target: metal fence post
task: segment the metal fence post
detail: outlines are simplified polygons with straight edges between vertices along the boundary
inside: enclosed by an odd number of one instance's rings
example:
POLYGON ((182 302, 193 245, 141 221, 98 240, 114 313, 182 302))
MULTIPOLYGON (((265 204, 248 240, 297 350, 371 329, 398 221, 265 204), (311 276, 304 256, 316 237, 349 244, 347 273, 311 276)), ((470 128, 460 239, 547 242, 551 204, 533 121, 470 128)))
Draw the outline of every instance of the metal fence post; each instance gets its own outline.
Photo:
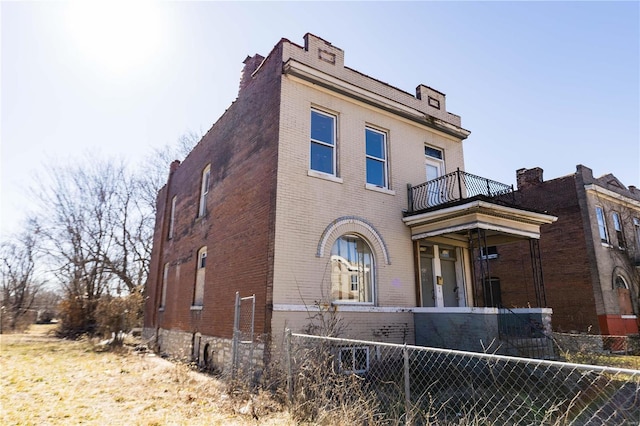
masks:
POLYGON ((238 361, 239 341, 239 327, 240 305, 240 299, 239 292, 236 292, 235 307, 235 312, 233 332, 232 349, 232 380, 235 380, 236 376, 236 372, 238 361))
POLYGON ((406 343, 403 346, 404 368, 404 382, 405 404, 405 408, 406 424, 411 426, 412 422, 411 406, 410 399, 410 375, 409 356, 409 352, 406 343))
POLYGON ((291 354, 292 350, 291 345, 291 331, 288 327, 285 331, 284 348, 285 346, 285 366, 287 374, 287 398, 288 404, 292 404, 293 384, 293 379, 291 358, 291 354))

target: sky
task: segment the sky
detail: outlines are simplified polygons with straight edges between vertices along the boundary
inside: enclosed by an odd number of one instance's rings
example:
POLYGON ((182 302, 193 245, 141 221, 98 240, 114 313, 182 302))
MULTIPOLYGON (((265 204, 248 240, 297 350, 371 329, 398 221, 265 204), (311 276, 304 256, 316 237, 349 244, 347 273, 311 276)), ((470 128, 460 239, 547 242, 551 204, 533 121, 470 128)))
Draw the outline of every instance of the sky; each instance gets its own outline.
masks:
POLYGON ((17 232, 34 202, 27 188, 43 184, 40 173, 48 164, 75 161, 89 154, 120 159, 141 167, 153 149, 172 144, 189 131, 204 134, 236 98, 243 59, 256 53, 266 56, 282 37, 303 46, 303 37, 308 31, 344 50, 346 66, 413 94, 420 83, 447 94, 447 110, 462 117, 462 126, 472 132, 464 143, 465 171, 513 185, 517 168, 542 167, 545 180, 571 174, 579 163, 591 168, 596 177, 612 172, 624 185, 640 186, 640 2, 633 2, 217 2, 0 2, 0 235, 17 232))

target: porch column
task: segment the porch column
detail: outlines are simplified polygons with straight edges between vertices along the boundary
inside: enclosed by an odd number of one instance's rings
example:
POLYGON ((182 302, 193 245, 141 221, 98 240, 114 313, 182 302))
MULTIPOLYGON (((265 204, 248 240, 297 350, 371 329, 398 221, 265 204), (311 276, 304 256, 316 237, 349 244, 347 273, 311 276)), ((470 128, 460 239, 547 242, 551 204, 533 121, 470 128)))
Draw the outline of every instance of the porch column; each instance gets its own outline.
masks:
POLYGON ((530 251, 530 255, 532 266, 534 290, 538 307, 542 308, 546 307, 546 298, 544 286, 539 244, 539 240, 534 238, 529 239, 530 251))

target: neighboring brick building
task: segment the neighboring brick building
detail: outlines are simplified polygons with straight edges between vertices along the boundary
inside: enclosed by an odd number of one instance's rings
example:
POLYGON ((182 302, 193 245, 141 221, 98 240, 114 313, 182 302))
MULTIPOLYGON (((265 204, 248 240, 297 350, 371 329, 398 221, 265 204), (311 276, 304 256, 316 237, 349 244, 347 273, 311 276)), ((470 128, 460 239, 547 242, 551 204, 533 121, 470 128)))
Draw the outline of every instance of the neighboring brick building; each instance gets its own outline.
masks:
MULTIPOLYGON (((544 264, 544 284, 547 306, 552 307, 554 329, 558 331, 590 332, 596 334, 621 335, 638 334, 638 324, 640 280, 640 190, 632 186, 627 188, 611 173, 595 179, 591 169, 578 164, 575 174, 544 181, 542 168, 522 169, 517 171, 517 199, 520 206, 548 211, 559 218, 556 223, 541 226, 540 255, 544 264)), ((529 280, 520 278, 530 265, 523 253, 528 254, 528 245, 514 244, 498 248, 490 265, 491 275, 500 283, 502 303, 507 306, 527 306, 533 296, 529 280)))
POLYGON ((458 116, 447 112, 445 94, 419 84, 415 96, 344 66, 344 51, 308 33, 303 47, 282 39, 265 58, 258 55, 245 59, 238 97, 182 163, 173 162, 167 183, 158 194, 156 226, 145 310, 145 335, 156 342, 161 351, 224 365, 229 356, 234 327, 235 296, 255 296, 255 332, 261 342, 254 355, 267 357, 267 343, 282 335, 285 326, 298 331, 307 328, 315 315, 333 311, 345 322, 344 337, 482 349, 480 341, 488 336, 460 335, 466 328, 454 328, 443 341, 431 342, 432 326, 452 321, 445 315, 455 313, 457 321, 472 323, 480 316, 496 316, 495 308, 483 309, 484 299, 473 280, 471 252, 477 241, 505 241, 538 239, 540 225, 556 219, 551 216, 506 206, 498 197, 509 197, 514 188, 464 173, 462 141, 469 135, 458 116))

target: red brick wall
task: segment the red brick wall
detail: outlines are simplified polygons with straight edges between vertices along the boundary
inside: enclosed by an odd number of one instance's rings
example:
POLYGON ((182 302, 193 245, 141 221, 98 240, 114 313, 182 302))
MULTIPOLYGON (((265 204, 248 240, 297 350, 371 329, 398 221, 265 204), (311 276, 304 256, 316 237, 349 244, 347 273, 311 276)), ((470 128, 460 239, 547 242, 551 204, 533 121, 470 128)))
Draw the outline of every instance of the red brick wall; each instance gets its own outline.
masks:
POLYGON ((250 82, 244 82, 238 98, 208 132, 175 172, 158 196, 158 211, 145 314, 145 326, 196 332, 207 335, 231 338, 233 329, 235 293, 239 290, 242 297, 256 294, 256 333, 269 332, 271 309, 272 264, 280 97, 281 58, 280 43, 250 82), (195 280, 197 251, 207 245, 207 257, 203 308, 200 312, 191 310, 195 280), (207 214, 197 219, 202 171, 207 164, 211 164, 210 190, 207 196, 207 214), (162 272, 165 261, 170 263, 165 311, 157 312, 162 286, 162 272), (168 241, 167 236, 170 203, 173 195, 177 196, 174 237, 168 241), (176 279, 177 267, 180 272, 176 279))
MULTIPOLYGON (((590 267, 583 221, 579 206, 574 175, 536 184, 526 185, 517 192, 518 201, 523 207, 546 212, 559 217, 555 223, 542 226, 540 244, 541 260, 547 305, 553 309, 552 321, 554 329, 560 331, 586 331, 591 326, 591 331, 597 333, 599 327, 590 272, 590 267)), ((525 242, 498 246, 499 259, 491 261, 491 274, 500 278, 503 304, 508 307, 517 307, 536 306, 529 243, 525 242)))

